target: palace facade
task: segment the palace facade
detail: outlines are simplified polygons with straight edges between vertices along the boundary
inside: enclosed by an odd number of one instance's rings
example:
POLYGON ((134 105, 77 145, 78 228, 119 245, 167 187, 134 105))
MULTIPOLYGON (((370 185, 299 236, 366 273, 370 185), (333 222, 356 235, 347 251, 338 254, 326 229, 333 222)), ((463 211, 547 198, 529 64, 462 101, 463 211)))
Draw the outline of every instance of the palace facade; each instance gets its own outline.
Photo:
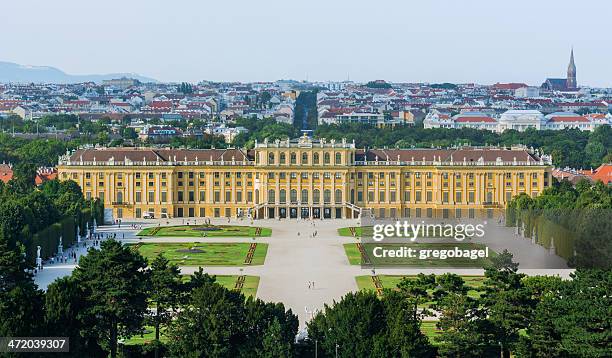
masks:
POLYGON ((104 201, 107 218, 118 219, 142 218, 145 214, 157 217, 236 217, 273 218, 355 218, 365 211, 379 218, 401 217, 444 218, 470 218, 503 209, 511 198, 521 193, 536 196, 552 183, 550 157, 526 148, 461 147, 448 149, 359 149, 347 141, 314 140, 303 137, 292 140, 257 143, 252 150, 232 149, 106 148, 84 148, 60 157, 58 168, 60 180, 73 180, 80 185, 86 198, 98 197, 104 201))

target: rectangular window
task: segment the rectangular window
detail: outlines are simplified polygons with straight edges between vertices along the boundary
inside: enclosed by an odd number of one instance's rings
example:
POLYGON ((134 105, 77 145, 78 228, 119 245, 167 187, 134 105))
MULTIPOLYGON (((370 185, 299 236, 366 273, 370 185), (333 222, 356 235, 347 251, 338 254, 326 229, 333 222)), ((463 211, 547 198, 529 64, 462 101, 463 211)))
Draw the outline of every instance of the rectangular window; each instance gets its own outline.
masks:
POLYGON ((230 202, 231 200, 231 191, 226 191, 225 194, 225 202, 230 202))
POLYGON ((238 202, 242 202, 242 191, 237 191, 236 194, 236 201, 238 202))
POLYGON ((220 193, 219 191, 215 191, 214 194, 214 202, 216 203, 220 202, 220 193))
POLYGON ((148 194, 148 202, 154 202, 155 200, 155 192, 151 191, 149 191, 148 194))
POLYGON ((140 192, 135 192, 135 201, 136 203, 140 203, 142 200, 142 193, 140 192))
POLYGON ((411 216, 411 212, 410 208, 404 208, 404 217, 409 218, 411 216))
POLYGON ((166 203, 167 201, 167 192, 163 191, 165 192, 161 192, 161 201, 162 203, 166 203))
POLYGON ((455 202, 457 203, 461 203, 462 201, 462 193, 463 192, 459 191, 455 193, 455 202))
POLYGON ((194 202, 195 200, 195 195, 194 191, 190 191, 189 190, 188 195, 189 202, 194 202))
POLYGON ((415 194, 415 202, 421 202, 422 193, 421 191, 417 191, 415 194))
POLYGON ((201 202, 205 202, 206 198, 205 191, 200 191, 199 194, 199 201, 201 202))
POLYGON ((178 194, 178 200, 179 202, 183 202, 184 200, 184 193, 183 191, 179 191, 178 194))

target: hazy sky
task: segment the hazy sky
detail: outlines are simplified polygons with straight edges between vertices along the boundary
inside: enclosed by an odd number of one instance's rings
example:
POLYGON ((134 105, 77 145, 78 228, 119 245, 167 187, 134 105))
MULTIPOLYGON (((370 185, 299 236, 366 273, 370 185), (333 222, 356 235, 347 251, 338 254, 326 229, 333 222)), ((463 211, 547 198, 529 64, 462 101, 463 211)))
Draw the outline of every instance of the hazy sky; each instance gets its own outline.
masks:
POLYGON ((303 0, 299 1, 235 0, 208 1, 204 0, 109 0, 97 1, 71 0, 2 0, 0 7, 0 60, 32 65, 50 65, 73 74, 135 72, 164 81, 234 80, 259 81, 280 79, 345 80, 365 81, 377 78, 391 81, 468 82, 489 83, 514 81, 538 85, 547 77, 565 77, 570 49, 574 45, 579 85, 612 86, 612 49, 610 45, 612 1, 604 0, 369 0, 303 0))

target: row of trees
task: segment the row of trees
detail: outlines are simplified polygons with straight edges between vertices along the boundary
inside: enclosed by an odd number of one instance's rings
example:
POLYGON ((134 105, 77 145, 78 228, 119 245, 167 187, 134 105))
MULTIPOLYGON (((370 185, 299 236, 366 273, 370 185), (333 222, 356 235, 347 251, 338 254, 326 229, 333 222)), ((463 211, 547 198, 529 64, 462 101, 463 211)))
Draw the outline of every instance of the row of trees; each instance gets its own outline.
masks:
POLYGON ((308 324, 309 338, 327 356, 354 357, 597 357, 607 357, 612 349, 610 318, 612 275, 611 270, 578 270, 570 281, 554 276, 539 276, 527 277, 517 271, 518 267, 509 253, 505 252, 494 258, 492 265, 485 270, 485 282, 480 296, 468 295, 468 288, 462 278, 454 274, 434 275, 420 275, 415 279, 405 279, 393 290, 386 289, 381 300, 372 292, 350 293, 334 305, 328 306, 308 324), (420 331, 423 318, 430 317, 435 314, 438 318, 436 335, 433 346, 420 331), (428 301, 431 306, 423 306, 428 301))
POLYGON ((145 325, 154 326, 156 340, 140 349, 139 355, 143 353, 177 357, 289 357, 293 355, 293 342, 298 326, 298 318, 281 304, 274 304, 251 298, 247 299, 241 294, 224 288, 215 282, 215 278, 203 273, 201 269, 186 281, 182 279, 178 267, 160 255, 150 265, 137 251, 114 240, 103 241, 100 249, 91 248, 86 256, 82 257, 72 275, 55 280, 45 292, 38 290, 25 269, 27 265, 19 251, 9 248, 5 239, 0 238, 0 307, 0 336, 47 336, 70 337, 70 352, 63 355, 69 357, 118 356, 120 340, 144 333, 145 325), (164 332, 167 339, 162 343, 159 332, 164 332))
POLYGON ((76 240, 76 231, 85 236, 86 226, 91 227, 95 218, 98 223, 102 223, 103 217, 103 207, 101 202, 97 200, 85 200, 79 186, 73 181, 60 182, 56 180, 44 182, 38 189, 18 177, 5 184, 0 181, 0 237, 6 240, 7 245, 12 249, 20 248, 26 255, 26 261, 34 263, 36 256, 36 247, 41 245, 43 258, 47 258, 55 254, 59 241, 60 236, 64 238, 63 245, 67 247, 76 240))
POLYGON ((506 216, 506 226, 517 226, 523 229, 526 237, 533 237, 539 243, 548 248, 554 246, 558 254, 568 260, 571 265, 581 268, 599 268, 612 269, 612 242, 609 237, 612 230, 612 187, 604 184, 600 181, 594 184, 584 179, 574 187, 566 180, 543 191, 539 196, 532 198, 525 194, 517 196, 508 204, 506 216))
POLYGON ((372 125, 360 124, 343 124, 339 125, 320 125, 314 132, 315 137, 339 140, 345 138, 350 141, 355 140, 357 146, 371 148, 396 147, 401 148, 438 146, 446 147, 468 143, 473 146, 492 145, 508 146, 522 144, 540 149, 546 154, 552 155, 554 165, 561 167, 585 168, 596 167, 603 163, 612 162, 612 128, 608 126, 602 126, 593 132, 581 131, 577 129, 557 131, 550 130, 540 131, 531 129, 524 132, 506 131, 500 134, 488 131, 467 128, 459 129, 447 129, 441 128, 425 129, 421 126, 411 127, 378 128, 372 125))
POLYGON ((458 129, 446 129, 442 128, 424 129, 422 125, 380 128, 372 125, 355 123, 347 124, 327 124, 316 126, 309 124, 304 128, 305 119, 307 124, 316 119, 315 112, 306 110, 305 99, 300 107, 296 105, 294 125, 276 123, 273 119, 241 118, 235 124, 247 128, 249 132, 236 137, 233 145, 252 148, 255 139, 262 140, 266 137, 270 140, 299 137, 301 129, 314 129, 314 137, 340 140, 344 138, 350 141, 355 140, 357 147, 378 148, 391 147, 396 148, 427 147, 448 147, 467 144, 477 146, 491 145, 508 146, 521 144, 539 149, 553 157, 553 164, 558 167, 587 168, 594 168, 603 163, 612 162, 612 129, 608 126, 602 126, 593 132, 582 131, 575 129, 558 131, 548 130, 539 131, 531 129, 521 132, 512 130, 499 133, 468 128, 458 129), (312 120, 311 115, 315 116, 312 120))

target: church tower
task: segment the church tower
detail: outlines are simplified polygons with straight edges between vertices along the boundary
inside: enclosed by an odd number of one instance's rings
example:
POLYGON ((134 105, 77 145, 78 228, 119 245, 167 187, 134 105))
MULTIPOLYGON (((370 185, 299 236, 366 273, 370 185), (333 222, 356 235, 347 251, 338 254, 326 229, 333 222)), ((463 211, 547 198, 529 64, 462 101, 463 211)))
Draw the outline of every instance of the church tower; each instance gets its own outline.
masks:
POLYGON ((567 72, 567 84, 566 82, 567 89, 577 89, 576 71, 576 67, 574 62, 574 58, 573 47, 571 51, 570 61, 567 72))

